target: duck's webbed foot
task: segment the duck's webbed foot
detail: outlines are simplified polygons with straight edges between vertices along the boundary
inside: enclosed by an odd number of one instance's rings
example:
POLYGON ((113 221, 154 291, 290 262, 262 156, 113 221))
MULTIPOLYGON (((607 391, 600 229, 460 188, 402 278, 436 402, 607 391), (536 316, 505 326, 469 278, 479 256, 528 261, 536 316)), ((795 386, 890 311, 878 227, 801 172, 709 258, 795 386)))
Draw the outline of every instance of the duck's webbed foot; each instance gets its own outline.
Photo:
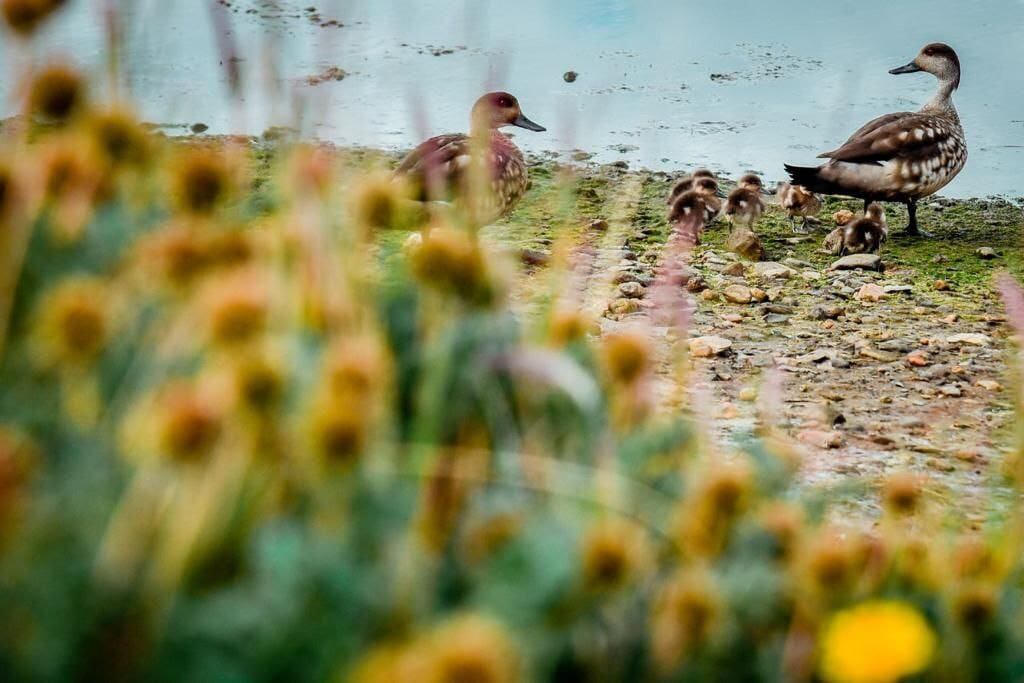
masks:
POLYGON ((917 204, 915 200, 907 203, 908 213, 908 223, 906 228, 904 234, 908 236, 927 238, 933 237, 932 234, 920 229, 917 220, 917 204))

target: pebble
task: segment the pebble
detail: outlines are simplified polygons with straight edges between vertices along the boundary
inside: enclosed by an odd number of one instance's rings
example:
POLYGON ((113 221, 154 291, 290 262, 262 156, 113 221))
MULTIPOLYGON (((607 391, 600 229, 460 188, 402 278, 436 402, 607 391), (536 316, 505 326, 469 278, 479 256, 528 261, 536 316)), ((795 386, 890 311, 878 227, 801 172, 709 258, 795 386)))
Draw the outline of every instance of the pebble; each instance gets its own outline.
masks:
POLYGON ((608 229, 609 225, 607 220, 603 219, 593 219, 589 225, 590 229, 595 230, 604 231, 608 229))
POLYGON ((722 271, 723 275, 734 276, 744 276, 745 268, 743 264, 737 261, 725 267, 722 271))
POLYGON ((640 305, 638 301, 634 299, 615 299, 609 306, 609 311, 614 314, 623 315, 640 311, 640 305))
POLYGON ((933 286, 936 291, 948 291, 951 289, 950 285, 947 281, 939 279, 934 282, 933 286))
POLYGON ((757 398, 757 391, 752 387, 744 387, 739 393, 739 400, 746 402, 754 402, 757 398))
POLYGON ((990 260, 994 259, 998 257, 998 253, 994 249, 990 247, 981 247, 975 252, 979 257, 984 260, 990 260))
POLYGON ((755 275, 762 280, 769 280, 778 279, 787 280, 792 278, 796 274, 794 270, 778 262, 760 262, 753 265, 753 270, 755 275))
POLYGON ((690 352, 693 356, 700 358, 706 358, 724 355, 730 351, 732 347, 732 342, 724 337, 711 335, 691 339, 688 344, 690 352))
POLYGON ((821 449, 836 449, 842 447, 844 440, 842 435, 839 431, 805 430, 798 434, 798 439, 803 442, 814 446, 821 449))
POLYGON ((534 249, 526 248, 520 249, 520 258, 521 262, 527 265, 540 266, 546 265, 550 260, 550 254, 546 252, 534 249))
POLYGON ((881 257, 875 254, 852 254, 844 257, 836 261, 830 266, 829 271, 852 270, 860 269, 865 270, 880 271, 882 267, 881 257))
POLYGON ((636 299, 643 298, 646 290, 639 282, 626 282, 618 285, 618 290, 621 296, 632 299, 636 299))
POLYGON ((864 285, 858 290, 854 296, 857 300, 872 302, 877 302, 886 297, 886 294, 883 288, 877 284, 869 283, 864 285))
POLYGON ((915 351, 908 354, 907 359, 908 364, 914 367, 924 367, 929 366, 930 362, 927 354, 921 351, 915 351))
POLYGON ((970 345, 987 347, 991 345, 992 339, 986 335, 978 333, 964 333, 951 336, 946 340, 948 344, 955 345, 970 345))
POLYGON ((994 393, 1002 391, 1003 387, 999 382, 992 380, 979 380, 976 384, 983 389, 990 392, 994 393))
POLYGON ((737 304, 747 304, 751 302, 752 298, 751 290, 747 287, 742 285, 734 284, 725 288, 722 293, 723 297, 729 302, 737 304))
POLYGON ((563 73, 563 80, 567 83, 574 83, 577 79, 579 74, 576 72, 571 70, 563 73))

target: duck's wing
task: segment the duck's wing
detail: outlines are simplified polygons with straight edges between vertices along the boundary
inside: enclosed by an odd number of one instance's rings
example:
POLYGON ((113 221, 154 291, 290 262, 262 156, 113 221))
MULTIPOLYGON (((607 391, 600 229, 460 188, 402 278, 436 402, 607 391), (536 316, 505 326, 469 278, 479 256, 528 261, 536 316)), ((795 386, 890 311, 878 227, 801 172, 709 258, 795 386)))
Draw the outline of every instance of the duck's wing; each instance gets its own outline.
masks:
POLYGON ((876 164, 899 157, 915 157, 928 154, 952 136, 953 132, 932 116, 925 114, 904 112, 885 115, 867 124, 858 131, 839 149, 819 155, 819 157, 849 163, 876 164))
POLYGON ((422 189, 424 194, 429 186, 433 194, 446 193, 452 188, 458 185, 458 180, 471 158, 471 146, 469 137, 463 134, 439 135, 422 143, 408 154, 395 171, 395 176, 403 176, 422 189))

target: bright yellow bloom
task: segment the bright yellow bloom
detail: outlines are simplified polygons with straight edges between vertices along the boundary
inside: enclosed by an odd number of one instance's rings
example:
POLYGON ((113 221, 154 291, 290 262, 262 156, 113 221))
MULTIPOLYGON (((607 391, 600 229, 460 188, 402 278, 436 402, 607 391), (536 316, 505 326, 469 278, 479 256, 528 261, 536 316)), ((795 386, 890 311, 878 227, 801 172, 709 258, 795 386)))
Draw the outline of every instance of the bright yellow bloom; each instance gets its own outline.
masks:
POLYGON ((922 615, 910 605, 897 601, 870 601, 837 613, 825 627, 822 637, 821 673, 824 679, 836 683, 888 683, 923 671, 931 661, 937 645, 936 635, 922 615))

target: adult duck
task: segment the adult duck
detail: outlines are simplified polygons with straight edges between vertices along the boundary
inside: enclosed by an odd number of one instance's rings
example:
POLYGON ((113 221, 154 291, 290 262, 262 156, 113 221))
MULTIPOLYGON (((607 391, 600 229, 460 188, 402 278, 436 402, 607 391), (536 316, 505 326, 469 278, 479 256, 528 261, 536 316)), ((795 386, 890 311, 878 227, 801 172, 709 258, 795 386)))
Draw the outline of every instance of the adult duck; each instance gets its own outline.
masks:
POLYGON ((853 196, 864 199, 866 208, 871 201, 893 201, 907 204, 909 219, 906 230, 907 234, 919 234, 916 212, 918 200, 935 193, 952 181, 965 165, 968 155, 964 132, 951 96, 960 85, 961 71, 959 58, 951 47, 942 43, 932 43, 924 47, 911 63, 888 72, 895 75, 926 71, 938 79, 938 88, 934 97, 918 112, 901 112, 888 114, 873 120, 858 130, 839 149, 818 156, 831 160, 818 167, 785 166, 795 183, 815 192, 853 196))
POLYGON ((423 142, 407 155, 395 171, 396 176, 410 181, 414 188, 414 197, 421 201, 454 201, 464 208, 473 222, 483 226, 509 213, 525 193, 529 183, 527 167, 520 149, 500 129, 508 125, 542 133, 546 129, 525 116, 517 99, 507 92, 491 92, 480 97, 472 108, 470 133, 440 135, 423 142))

